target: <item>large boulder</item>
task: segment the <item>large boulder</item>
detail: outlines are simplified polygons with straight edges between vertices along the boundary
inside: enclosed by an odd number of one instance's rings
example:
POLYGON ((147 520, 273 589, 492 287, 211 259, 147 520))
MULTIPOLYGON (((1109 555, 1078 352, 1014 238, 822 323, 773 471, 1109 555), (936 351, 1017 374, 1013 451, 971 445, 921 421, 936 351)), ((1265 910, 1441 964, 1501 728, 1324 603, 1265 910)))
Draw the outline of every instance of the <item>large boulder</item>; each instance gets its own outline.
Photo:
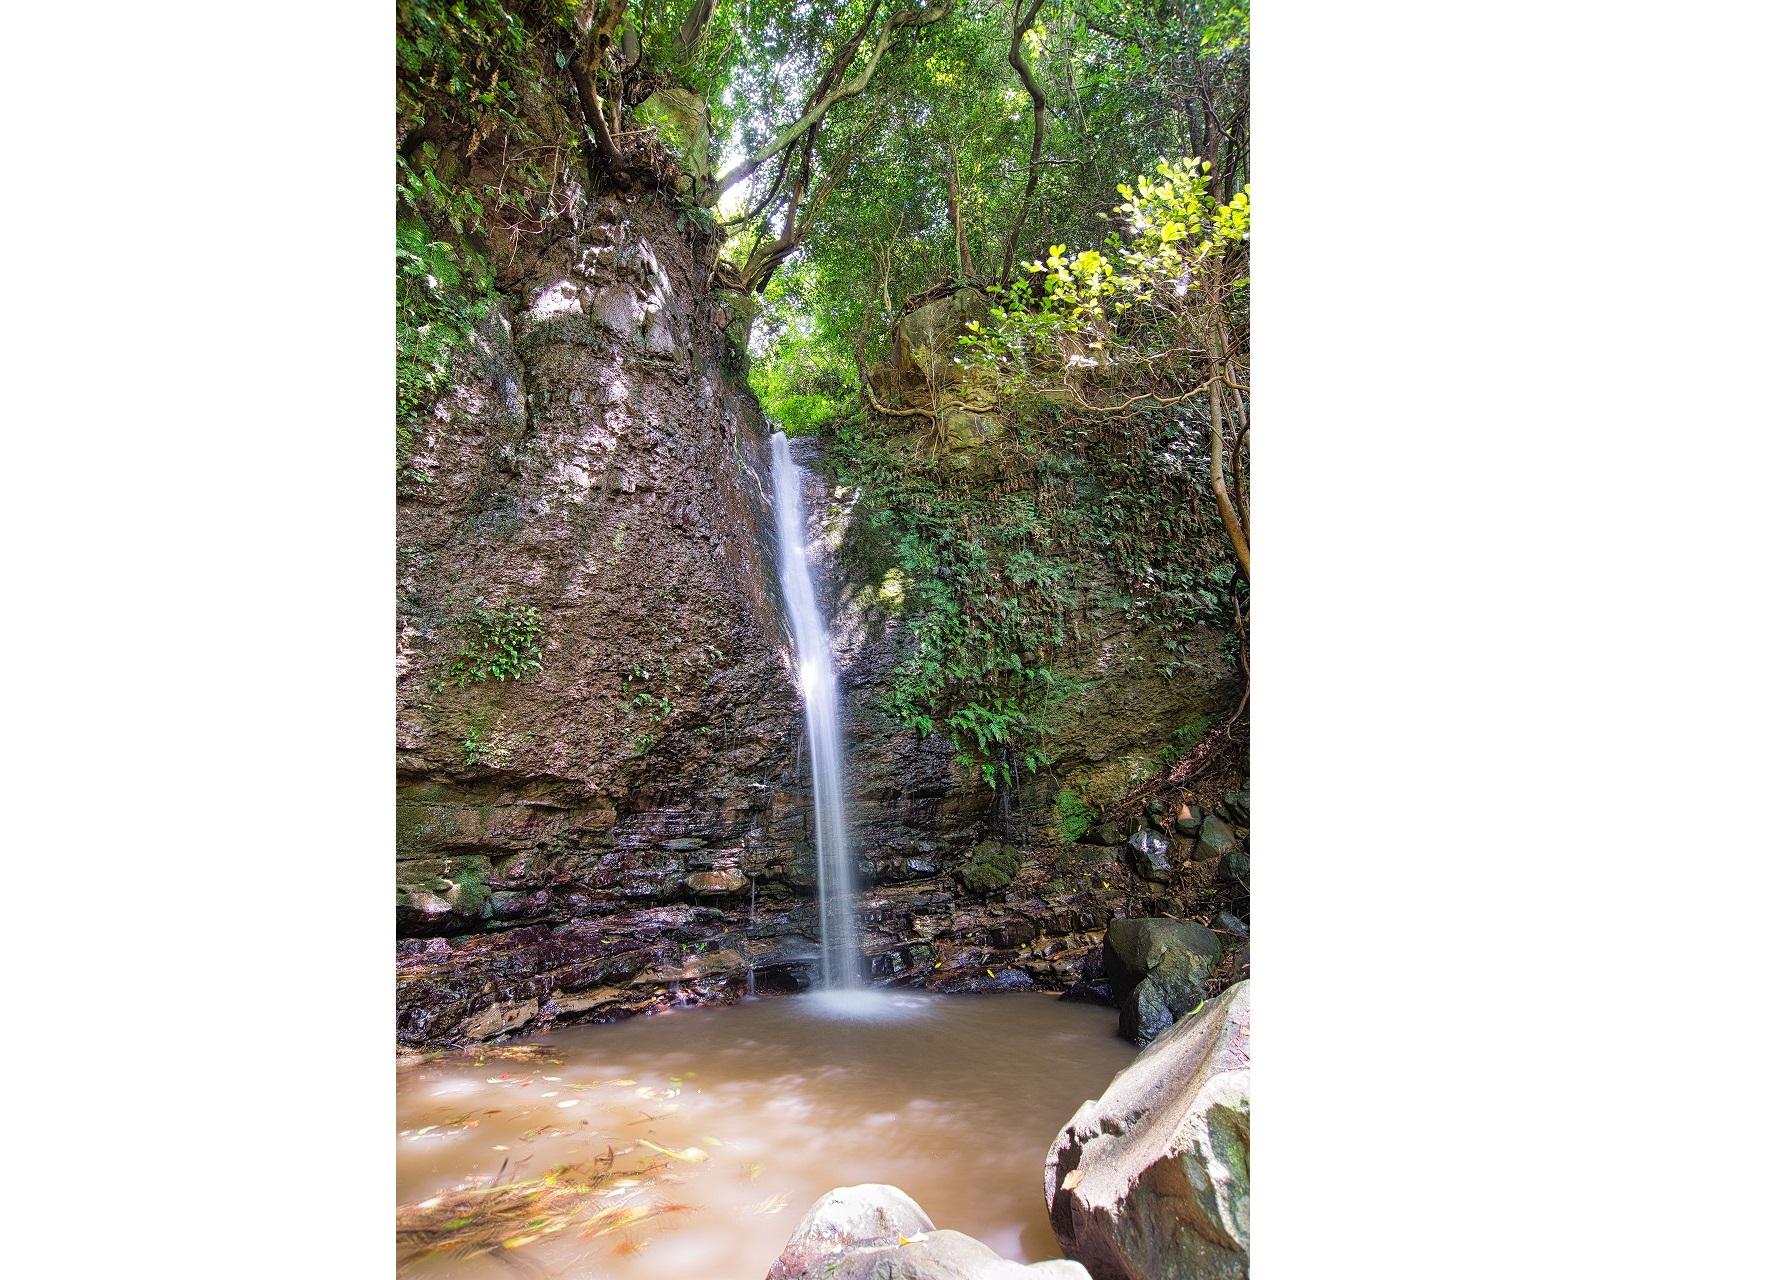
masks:
POLYGON ((988 319, 988 300, 980 290, 967 287, 913 309, 899 320, 894 327, 894 356, 899 374, 920 378, 937 387, 947 387, 960 380, 962 373, 953 362, 959 338, 971 323, 980 323, 988 319))
POLYGON ((1115 1003, 1120 1007, 1120 1034, 1142 1046, 1148 1044, 1179 1017, 1195 1008, 1206 999, 1206 982, 1222 958, 1222 946, 1213 932, 1198 923, 1160 918, 1116 920, 1107 927, 1103 951, 1105 969, 1115 1003))
POLYGON ((831 1190, 808 1211, 770 1271, 766 1280, 1091 1280, 1088 1272, 1075 1262, 1060 1260, 1024 1265, 1005 1260, 984 1244, 959 1232, 935 1229, 930 1219, 904 1191, 886 1184, 865 1184, 831 1190))
POLYGON ((1100 1099, 1084 1103, 1053 1144, 1046 1162, 1045 1189, 1054 1231, 1065 1252, 1090 1270, 1096 1280, 1243 1280, 1249 1275, 1249 983, 1232 986, 1198 1015, 1175 1024, 1114 1079, 1100 1099))

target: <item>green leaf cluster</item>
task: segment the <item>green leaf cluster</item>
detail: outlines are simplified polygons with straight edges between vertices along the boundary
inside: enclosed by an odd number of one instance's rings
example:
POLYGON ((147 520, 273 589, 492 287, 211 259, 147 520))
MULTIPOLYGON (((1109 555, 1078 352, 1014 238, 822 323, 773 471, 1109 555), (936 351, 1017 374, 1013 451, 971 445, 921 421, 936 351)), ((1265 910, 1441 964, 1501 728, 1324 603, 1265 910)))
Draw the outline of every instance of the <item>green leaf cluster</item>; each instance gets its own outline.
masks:
POLYGON ((461 687, 490 680, 501 682, 518 681, 541 672, 543 623, 536 607, 509 604, 497 610, 479 607, 458 622, 464 639, 442 678, 442 684, 461 687))

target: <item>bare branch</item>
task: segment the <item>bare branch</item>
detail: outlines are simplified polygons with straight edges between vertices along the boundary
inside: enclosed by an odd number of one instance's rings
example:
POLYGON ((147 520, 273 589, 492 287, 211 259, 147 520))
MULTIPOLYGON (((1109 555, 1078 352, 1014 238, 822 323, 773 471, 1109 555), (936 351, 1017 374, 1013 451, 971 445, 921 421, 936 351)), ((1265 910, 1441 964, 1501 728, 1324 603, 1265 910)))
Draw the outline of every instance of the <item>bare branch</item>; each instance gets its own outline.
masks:
MULTIPOLYGON (((722 193, 752 175, 760 167, 819 126, 833 106, 860 95, 868 87, 886 50, 903 30, 917 29, 944 19, 950 14, 953 0, 940 0, 930 8, 913 7, 897 11, 882 25, 861 70, 852 77, 825 89, 807 108, 799 120, 779 132, 762 147, 717 179, 705 196, 712 205, 722 193)), ((883 0, 874 0, 857 35, 844 46, 823 78, 825 85, 838 77, 850 63, 864 34, 880 8, 883 0)))

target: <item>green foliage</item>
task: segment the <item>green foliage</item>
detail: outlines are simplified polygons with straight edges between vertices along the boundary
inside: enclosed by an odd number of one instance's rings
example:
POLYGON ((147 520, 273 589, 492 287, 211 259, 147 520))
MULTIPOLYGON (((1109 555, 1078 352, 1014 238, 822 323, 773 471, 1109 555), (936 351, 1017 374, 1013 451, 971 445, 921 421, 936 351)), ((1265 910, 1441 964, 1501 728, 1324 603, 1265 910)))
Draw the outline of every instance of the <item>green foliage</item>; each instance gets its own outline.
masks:
POLYGON ((397 411, 398 447, 404 461, 411 446, 414 424, 450 384, 458 354, 473 346, 475 326, 488 314, 494 299, 491 276, 479 261, 466 263, 464 253, 448 242, 430 238, 423 224, 411 219, 398 223, 396 246, 397 288, 397 411))
POLYGON ((1246 47, 1250 37, 1250 0, 1212 0, 1200 38, 1200 49, 1215 54, 1231 54, 1246 47))
POLYGON ((1159 399, 1187 390, 1169 380, 1194 373, 1182 335, 1194 337, 1203 351, 1211 347, 1210 330, 1218 319, 1198 312, 1227 305, 1229 289, 1245 287, 1245 279, 1226 280, 1214 269, 1247 245, 1252 207, 1246 187, 1224 203, 1211 197, 1210 161, 1162 159, 1154 167, 1156 177, 1139 173, 1136 183, 1117 186, 1125 201, 1114 208, 1125 230, 1108 235, 1102 247, 1070 252, 1065 244, 1052 244, 1045 259, 1025 263, 1026 277, 999 294, 987 324, 972 322, 960 340, 966 362, 982 369, 1006 393, 1068 381, 1071 373, 1159 399), (1141 371, 1135 387, 1118 380, 1131 371, 1141 371))
POLYGON ((1003 842, 987 840, 975 845, 968 859, 955 871, 955 877, 962 888, 973 894, 982 895, 1005 888, 1012 880, 1019 869, 1021 858, 1016 848, 1003 842))
POLYGON ((1079 841, 1094 825, 1099 819, 1100 811, 1098 807, 1089 803, 1069 788, 1062 788, 1056 795, 1053 806, 1056 830, 1063 839, 1072 843, 1079 841))
POLYGON ((1074 692, 1054 663, 1067 648, 1114 615, 1123 615, 1156 635, 1162 674, 1171 676, 1187 659, 1188 632, 1201 624, 1228 627, 1245 585, 1234 573, 1213 505, 1199 424, 1181 413, 1156 411, 1135 415, 1117 436, 1066 423, 1036 427, 1021 418, 996 458, 1002 473, 1023 477, 1018 485, 976 482, 922 462, 897 426, 852 415, 837 424, 833 453, 842 482, 859 489, 862 532, 888 555, 912 633, 885 696, 885 710, 922 735, 943 732, 991 786, 1043 767, 1048 726, 1066 707, 1074 692))
POLYGON ((856 367, 842 335, 828 327, 826 311, 810 302, 825 286, 816 265, 807 259, 773 276, 762 297, 762 310, 754 325, 754 342, 767 357, 750 363, 748 379, 768 418, 790 437, 832 433, 858 393, 856 367))
POLYGON ((483 736, 483 731, 480 726, 472 725, 468 731, 465 740, 460 744, 465 767, 473 767, 486 759, 489 744, 483 736))
POLYGON ((1169 742, 1160 753, 1159 767, 1166 768, 1184 758, 1204 740, 1213 723, 1212 716, 1202 713, 1174 731, 1169 742))
MULTIPOLYGON (((567 211, 566 185, 553 179, 569 153, 558 139, 545 138, 533 120, 534 108, 552 96, 541 77, 549 41, 528 28, 518 6, 510 9, 496 0, 399 0, 397 7, 397 238, 397 445, 402 477, 423 482, 428 478, 407 466, 417 423, 451 384, 458 360, 476 344, 475 331, 496 303, 493 272, 483 250, 497 230, 507 236, 535 232, 567 211), (473 170, 477 156, 502 156, 498 174, 473 170)), ((568 19, 574 5, 555 3, 527 8, 545 33, 568 19)))
POLYGON ((663 663, 652 667, 636 663, 624 683, 625 692, 632 694, 628 704, 630 710, 643 714, 653 723, 660 723, 671 717, 675 709, 671 694, 671 673, 663 663), (650 688, 651 681, 661 685, 659 693, 650 688))
MULTIPOLYGON (((644 756, 657 745, 669 731, 676 713, 684 710, 685 698, 691 688, 685 670, 677 679, 673 666, 664 658, 653 654, 633 663, 622 685, 627 700, 621 704, 627 714, 638 717, 649 727, 631 735, 626 743, 632 756, 644 756)), ((690 660, 691 668, 710 670, 723 658, 722 650, 706 643, 690 660)), ((672 631, 664 629, 658 637, 658 643, 665 646, 673 640, 672 631)), ((665 592, 660 598, 667 604, 672 600, 665 592)))
POLYGON ((500 682, 517 681, 542 671, 542 621, 537 608, 510 604, 498 610, 480 607, 457 624, 465 638, 439 683, 462 687, 492 679, 500 682))

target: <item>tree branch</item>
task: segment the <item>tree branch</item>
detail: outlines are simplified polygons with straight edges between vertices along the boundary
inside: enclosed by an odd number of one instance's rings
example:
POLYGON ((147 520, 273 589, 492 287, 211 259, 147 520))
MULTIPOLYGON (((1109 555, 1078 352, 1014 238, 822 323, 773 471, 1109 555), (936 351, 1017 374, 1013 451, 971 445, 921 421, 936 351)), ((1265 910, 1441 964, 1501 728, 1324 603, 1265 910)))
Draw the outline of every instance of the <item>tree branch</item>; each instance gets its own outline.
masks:
POLYGON ((1031 7, 1021 15, 1016 1, 1016 20, 1009 48, 1008 61, 1020 78, 1033 104, 1033 140, 1026 184, 1019 208, 1007 235, 998 283, 1005 288, 1010 280, 1018 248, 1019 236, 1028 212, 1038 181, 1041 154, 1046 125, 1047 99, 1036 79, 1024 51, 1024 38, 1036 19, 1045 0, 1033 0, 1031 7))
MULTIPOLYGON (((723 192, 752 175, 760 167, 819 126, 834 105, 860 95, 868 87, 883 56, 901 30, 921 28, 944 19, 951 11, 953 0, 940 0, 931 8, 914 7, 897 11, 882 25, 860 73, 826 89, 809 106, 799 120, 777 133, 761 148, 717 179, 705 197, 713 205, 723 192)), ((881 7, 882 0, 874 0, 858 33, 844 46, 822 80, 828 85, 849 65, 864 34, 881 7)))

